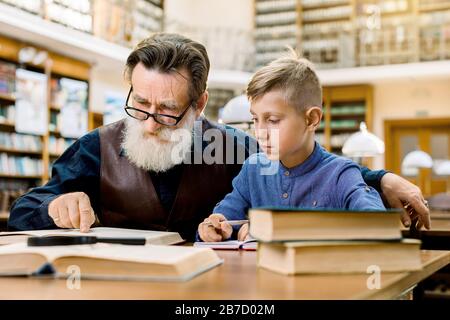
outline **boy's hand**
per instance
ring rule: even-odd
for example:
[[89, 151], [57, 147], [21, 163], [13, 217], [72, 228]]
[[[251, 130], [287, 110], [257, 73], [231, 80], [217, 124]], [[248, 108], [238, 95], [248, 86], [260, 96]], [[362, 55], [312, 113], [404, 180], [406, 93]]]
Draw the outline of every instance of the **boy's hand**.
[[238, 241], [244, 241], [248, 238], [249, 234], [249, 225], [250, 224], [246, 223], [242, 225], [238, 232], [238, 236], [237, 234]]
[[211, 214], [208, 218], [204, 218], [206, 219], [201, 223], [200, 222], [198, 229], [200, 238], [204, 241], [209, 242], [217, 242], [225, 240], [231, 237], [233, 231], [231, 225], [227, 221], [225, 217], [221, 214]]

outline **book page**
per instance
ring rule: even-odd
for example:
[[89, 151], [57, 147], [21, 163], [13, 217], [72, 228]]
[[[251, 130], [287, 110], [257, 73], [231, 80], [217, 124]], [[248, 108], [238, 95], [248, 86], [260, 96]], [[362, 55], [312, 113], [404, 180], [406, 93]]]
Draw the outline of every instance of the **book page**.
[[50, 263], [61, 257], [75, 256], [96, 258], [120, 261], [129, 261], [145, 263], [174, 264], [178, 263], [186, 259], [194, 258], [199, 254], [208, 254], [211, 249], [205, 248], [197, 248], [185, 246], [168, 246], [152, 245], [140, 246], [108, 244], [81, 245], [59, 246], [35, 247], [28, 247], [26, 243], [18, 243], [2, 246], [0, 248], [0, 254], [24, 254], [29, 253], [40, 254], [46, 257]]
[[173, 244], [183, 242], [183, 240], [177, 232], [170, 232], [146, 230], [129, 229], [119, 228], [97, 227], [98, 228], [93, 228], [87, 233], [80, 232], [79, 229], [62, 229], [40, 230], [19, 231], [9, 232], [0, 232], [0, 237], [3, 236], [25, 235], [32, 236], [95, 236], [99, 238], [146, 238], [148, 244]]

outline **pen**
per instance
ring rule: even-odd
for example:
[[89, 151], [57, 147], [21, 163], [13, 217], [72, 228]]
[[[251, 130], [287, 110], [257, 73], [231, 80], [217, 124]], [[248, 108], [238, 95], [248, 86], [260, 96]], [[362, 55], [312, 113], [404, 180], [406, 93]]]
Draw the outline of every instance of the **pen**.
[[[236, 226], [245, 224], [249, 222], [249, 220], [225, 220], [220, 222], [226, 222], [230, 224], [232, 226]], [[212, 223], [210, 222], [206, 222], [207, 225], [212, 225]]]

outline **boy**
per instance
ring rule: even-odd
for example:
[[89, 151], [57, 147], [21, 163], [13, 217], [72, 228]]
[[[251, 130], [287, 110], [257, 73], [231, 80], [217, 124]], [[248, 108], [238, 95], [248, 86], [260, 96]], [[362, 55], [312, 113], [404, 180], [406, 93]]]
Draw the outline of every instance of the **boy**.
[[[291, 55], [275, 60], [255, 73], [247, 87], [247, 95], [251, 104], [250, 110], [255, 126], [255, 135], [264, 153], [254, 154], [246, 160], [240, 172], [233, 181], [233, 191], [217, 204], [212, 214], [198, 226], [199, 237], [204, 241], [221, 241], [231, 238], [233, 229], [227, 220], [238, 220], [245, 219], [247, 210], [252, 207], [275, 206], [314, 208], [326, 208], [356, 210], [385, 210], [378, 192], [364, 183], [358, 166], [350, 160], [328, 153], [314, 140], [314, 134], [320, 123], [322, 115], [322, 89], [318, 78], [309, 61], [299, 58], [292, 49]], [[262, 163], [271, 163], [279, 166], [272, 175], [262, 174], [263, 168]], [[234, 228], [239, 231], [237, 236], [238, 240], [244, 240], [248, 234], [248, 224]]]

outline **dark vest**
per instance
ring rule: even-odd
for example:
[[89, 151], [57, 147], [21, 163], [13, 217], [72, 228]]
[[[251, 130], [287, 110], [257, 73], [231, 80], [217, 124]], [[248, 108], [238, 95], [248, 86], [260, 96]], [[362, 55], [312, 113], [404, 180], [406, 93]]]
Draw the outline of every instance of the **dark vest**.
[[[100, 222], [103, 226], [167, 231], [177, 231], [186, 239], [192, 241], [199, 223], [210, 214], [217, 203], [228, 193], [232, 190], [231, 182], [241, 168], [241, 164], [212, 164], [200, 163], [182, 164], [183, 172], [172, 209], [168, 213], [162, 206], [153, 185], [149, 172], [138, 167], [131, 163], [121, 150], [121, 143], [126, 122], [122, 120], [100, 128], [101, 161], [100, 174], [100, 203], [101, 211], [98, 215]], [[203, 132], [210, 128], [219, 128], [203, 118], [202, 123]], [[220, 128], [223, 139], [231, 139], [224, 128]], [[226, 156], [225, 144], [221, 151], [225, 160]], [[245, 148], [235, 144], [234, 148]], [[190, 155], [194, 157], [195, 151]]]

